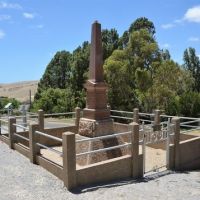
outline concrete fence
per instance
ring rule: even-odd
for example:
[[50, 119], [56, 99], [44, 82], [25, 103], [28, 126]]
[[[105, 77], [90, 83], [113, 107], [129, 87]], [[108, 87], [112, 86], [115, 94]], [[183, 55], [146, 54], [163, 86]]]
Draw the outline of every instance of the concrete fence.
[[[123, 137], [124, 144], [119, 144], [108, 148], [92, 150], [81, 153], [77, 153], [77, 143], [82, 142], [77, 140], [77, 136], [81, 110], [78, 107], [75, 112], [76, 119], [74, 125], [70, 126], [55, 128], [45, 128], [44, 120], [45, 116], [44, 112], [41, 110], [38, 111], [38, 123], [32, 123], [27, 126], [18, 125], [15, 117], [10, 117], [8, 120], [8, 136], [0, 134], [0, 139], [8, 144], [10, 148], [18, 151], [30, 159], [31, 163], [40, 165], [52, 173], [63, 181], [65, 186], [70, 190], [78, 186], [94, 183], [116, 180], [124, 178], [133, 178], [135, 179], [143, 176], [144, 172], [143, 162], [143, 154], [141, 154], [139, 150], [140, 145], [140, 125], [138, 124], [140, 121], [138, 109], [134, 109], [133, 113], [132, 121], [129, 125], [117, 123], [114, 123], [116, 134], [112, 136], [100, 136], [103, 138], [95, 138], [98, 139], [103, 140], [107, 137]], [[186, 138], [183, 142], [181, 139], [180, 118], [175, 117], [171, 121], [175, 130], [169, 145], [169, 158], [167, 168], [173, 170], [179, 170], [200, 169], [200, 137]], [[115, 148], [125, 148], [129, 149], [126, 154], [113, 158], [82, 166], [78, 165], [77, 158], [80, 156], [84, 156], [84, 154], [91, 155], [95, 153], [108, 152]], [[153, 131], [159, 131], [162, 126], [160, 111], [156, 111], [153, 115], [154, 119], [152, 125]], [[51, 151], [58, 155], [62, 162], [59, 164], [52, 160], [46, 157], [42, 153], [44, 149]], [[61, 151], [53, 148], [58, 146], [61, 147]], [[84, 138], [83, 141], [90, 140], [96, 140]]]

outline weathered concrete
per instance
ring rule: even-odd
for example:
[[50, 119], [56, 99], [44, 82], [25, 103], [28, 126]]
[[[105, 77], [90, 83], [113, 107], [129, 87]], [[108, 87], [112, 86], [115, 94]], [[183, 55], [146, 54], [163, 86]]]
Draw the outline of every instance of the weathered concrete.
[[16, 124], [16, 118], [10, 117], [8, 121], [8, 125], [9, 139], [9, 145], [11, 149], [15, 148], [13, 146], [15, 141], [14, 134], [15, 132], [16, 134], [16, 126], [12, 125], [15, 124]]
[[133, 122], [139, 123], [139, 109], [138, 108], [134, 108], [133, 111]]
[[37, 124], [32, 124], [30, 125], [29, 136], [29, 140], [30, 156], [30, 161], [34, 164], [38, 163], [36, 161], [36, 157], [38, 153], [39, 155], [40, 149], [37, 145], [36, 147], [36, 143], [38, 142], [38, 135], [34, 134], [36, 133], [34, 132], [39, 130], [39, 125]]
[[76, 187], [77, 183], [75, 182], [77, 181], [76, 174], [76, 159], [75, 142], [75, 134], [70, 132], [65, 132], [62, 137], [63, 141], [63, 178], [64, 184], [69, 190]]

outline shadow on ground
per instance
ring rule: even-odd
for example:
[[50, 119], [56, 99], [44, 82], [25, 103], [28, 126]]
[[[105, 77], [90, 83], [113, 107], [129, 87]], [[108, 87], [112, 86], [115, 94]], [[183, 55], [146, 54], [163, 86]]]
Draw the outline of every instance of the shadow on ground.
[[101, 188], [109, 188], [121, 186], [131, 184], [136, 184], [144, 182], [148, 182], [154, 180], [155, 180], [163, 176], [164, 176], [177, 173], [190, 173], [188, 172], [178, 172], [167, 170], [165, 171], [164, 171], [148, 175], [142, 178], [135, 180], [131, 179], [131, 178], [120, 180], [118, 180], [110, 182], [105, 182], [98, 184], [87, 185], [85, 186], [79, 187], [75, 189], [71, 190], [71, 192], [75, 194], [79, 194], [88, 192], [92, 192], [97, 190]]

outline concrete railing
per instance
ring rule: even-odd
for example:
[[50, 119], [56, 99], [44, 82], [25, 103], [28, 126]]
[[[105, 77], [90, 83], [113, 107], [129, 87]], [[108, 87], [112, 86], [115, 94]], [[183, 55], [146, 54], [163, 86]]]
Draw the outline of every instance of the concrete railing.
[[[167, 168], [170, 169], [180, 170], [184, 168], [184, 162], [193, 162], [194, 159], [200, 159], [197, 154], [200, 143], [199, 138], [191, 140], [187, 143], [182, 144], [180, 140], [181, 136], [180, 126], [181, 126], [180, 118], [170, 118], [166, 124], [166, 122], [162, 122], [160, 112], [156, 112], [152, 115], [154, 119], [151, 126], [147, 126], [143, 120], [141, 125], [135, 122], [140, 122], [140, 117], [139, 110], [134, 110], [132, 118], [131, 118], [133, 122], [129, 125], [127, 131], [123, 131], [119, 133], [115, 133], [111, 135], [101, 136], [93, 138], [76, 139], [76, 131], [74, 128], [74, 133], [67, 131], [58, 134], [59, 136], [51, 134], [44, 127], [44, 111], [38, 111], [38, 124], [31, 124], [27, 127], [17, 123], [16, 118], [10, 117], [8, 121], [1, 119], [0, 122], [8, 124], [8, 143], [11, 149], [15, 149], [27, 156], [32, 163], [40, 165], [61, 179], [69, 190], [80, 185], [118, 179], [131, 177], [136, 178], [143, 176], [145, 162], [143, 158], [143, 154], [139, 154], [139, 145], [143, 144], [144, 145], [148, 144], [148, 140], [142, 141], [140, 137], [141, 133], [143, 134], [147, 128], [151, 128], [152, 132], [162, 133], [163, 140], [165, 140], [166, 133], [168, 134], [169, 128], [173, 128], [173, 133], [172, 142], [168, 141], [169, 151]], [[102, 162], [94, 163], [81, 167], [77, 165], [77, 158], [85, 155], [89, 156], [98, 153], [108, 152], [109, 151], [122, 148], [129, 148], [130, 155], [124, 155], [110, 159], [105, 160]], [[128, 135], [129, 140], [121, 144], [111, 146], [78, 153], [76, 153], [76, 145], [83, 142], [94, 142], [98, 140], [104, 140], [119, 137], [123, 137]], [[54, 160], [49, 160], [42, 155], [42, 149], [46, 149], [57, 154], [62, 161], [62, 165], [55, 163]], [[80, 116], [80, 109], [78, 108], [75, 113], [76, 117], [75, 126], [78, 127]], [[183, 122], [182, 125], [188, 125], [191, 123], [197, 123], [199, 119], [188, 119], [191, 121]], [[51, 144], [55, 143], [62, 147], [62, 152], [47, 144]], [[27, 149], [17, 144], [19, 140], [28, 143]], [[191, 152], [183, 160], [184, 153], [184, 148]], [[192, 145], [195, 145], [195, 151], [191, 150]], [[199, 164], [196, 162], [195, 167]], [[196, 156], [192, 156], [194, 152]], [[48, 140], [43, 140], [44, 137]], [[52, 143], [48, 141], [55, 141]]]
[[[117, 119], [128, 120], [128, 122], [134, 121], [135, 122], [141, 124], [144, 122], [146, 124], [148, 124], [153, 127], [155, 131], [158, 130], [160, 130], [162, 125], [165, 124], [167, 124], [168, 120], [173, 120], [171, 119], [177, 116], [163, 115], [162, 115], [160, 110], [155, 110], [154, 113], [142, 113], [138, 111], [140, 110], [136, 108], [132, 110], [134, 111], [132, 112], [115, 110], [111, 110], [112, 115], [110, 116], [114, 119]], [[186, 133], [191, 131], [200, 130], [200, 118], [184, 117], [179, 117], [180, 121], [181, 133]]]

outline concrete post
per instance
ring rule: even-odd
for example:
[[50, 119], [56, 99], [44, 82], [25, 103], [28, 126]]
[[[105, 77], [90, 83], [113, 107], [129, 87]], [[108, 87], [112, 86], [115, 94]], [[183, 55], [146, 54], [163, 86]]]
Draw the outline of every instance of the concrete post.
[[[26, 127], [27, 127], [27, 115], [25, 107], [25, 105], [23, 105], [23, 112], [22, 110], [23, 117], [22, 121], [23, 119], [23, 126]], [[25, 129], [24, 130], [25, 132]]]
[[81, 109], [78, 107], [76, 107], [75, 110], [75, 125], [77, 129], [77, 132], [76, 132], [78, 135], [79, 125], [80, 119], [80, 115]]
[[139, 160], [139, 125], [136, 123], [134, 122], [130, 124], [132, 134], [131, 132], [131, 141], [132, 145], [131, 145], [132, 161], [132, 177], [135, 178], [141, 177], [141, 172], [140, 167], [143, 167], [138, 165], [140, 165]]
[[68, 189], [69, 190], [75, 187], [76, 187], [76, 159], [75, 142], [75, 134], [70, 132], [66, 132], [62, 134], [63, 144], [63, 178], [64, 184]]
[[161, 123], [160, 125], [161, 120], [160, 116], [161, 112], [160, 110], [155, 110], [154, 113], [154, 119], [153, 130], [156, 131], [160, 131], [161, 129]]
[[37, 124], [31, 124], [29, 130], [29, 141], [30, 155], [30, 159], [31, 163], [36, 164], [36, 158], [37, 154], [41, 153], [40, 152], [40, 148], [37, 146], [36, 145], [36, 144], [38, 140], [38, 138], [36, 134], [35, 135], [35, 131], [38, 131], [39, 129], [39, 125]]
[[38, 118], [39, 130], [42, 131], [44, 130], [44, 112], [41, 108], [39, 111], [38, 109]]
[[180, 140], [180, 118], [176, 117], [172, 118], [172, 124], [174, 124], [174, 135], [175, 133], [174, 138], [174, 164], [175, 170], [179, 170], [180, 168], [180, 148], [179, 144]]
[[140, 124], [139, 123], [139, 109], [138, 108], [134, 108], [133, 111], [133, 122]]
[[1, 121], [0, 119], [0, 136], [2, 132], [1, 129], [2, 131], [2, 126]]
[[9, 146], [12, 150], [14, 147], [15, 140], [14, 137], [14, 133], [16, 133], [16, 126], [12, 125], [15, 124], [16, 124], [16, 118], [12, 117], [9, 117], [8, 121], [8, 125], [9, 137]]

